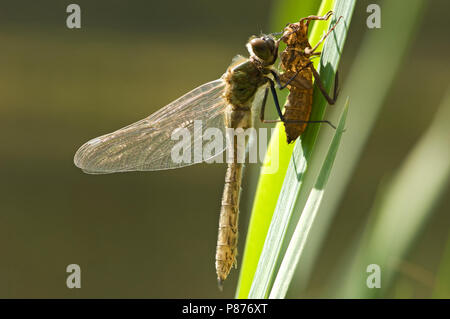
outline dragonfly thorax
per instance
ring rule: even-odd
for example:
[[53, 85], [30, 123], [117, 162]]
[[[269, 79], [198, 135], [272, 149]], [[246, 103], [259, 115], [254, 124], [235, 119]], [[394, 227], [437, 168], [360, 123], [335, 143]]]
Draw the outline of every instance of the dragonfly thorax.
[[230, 66], [227, 71], [224, 78], [226, 85], [224, 96], [228, 103], [232, 105], [234, 109], [243, 108], [250, 109], [255, 95], [259, 87], [266, 83], [266, 79], [258, 64], [249, 59], [246, 60], [246, 61], [236, 66]]
[[250, 59], [245, 59], [240, 63], [231, 65], [225, 74], [224, 79], [227, 85], [224, 96], [228, 103], [232, 105], [234, 109], [243, 108], [250, 109], [256, 93], [260, 87], [267, 83], [267, 74], [269, 74], [272, 66], [277, 58], [278, 48], [278, 43], [270, 36], [264, 36], [260, 37], [252, 37], [246, 45], [250, 55]]

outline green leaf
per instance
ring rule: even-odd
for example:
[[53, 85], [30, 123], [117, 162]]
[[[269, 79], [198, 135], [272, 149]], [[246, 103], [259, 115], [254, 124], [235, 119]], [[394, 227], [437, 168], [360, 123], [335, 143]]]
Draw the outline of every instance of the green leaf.
[[[396, 78], [406, 65], [405, 57], [411, 49], [411, 41], [417, 34], [421, 26], [420, 22], [429, 2], [424, 0], [410, 0], [405, 11], [405, 3], [401, 1], [383, 1], [382, 6], [382, 27], [378, 29], [367, 29], [359, 48], [356, 53], [341, 92], [343, 96], [350, 96], [353, 106], [347, 120], [347, 131], [344, 139], [341, 144], [340, 151], [335, 163], [333, 178], [329, 180], [328, 188], [334, 192], [328, 192], [326, 200], [322, 204], [303, 254], [302, 265], [302, 270], [297, 279], [296, 293], [306, 286], [313, 270], [324, 241], [332, 224], [348, 185], [352, 179], [360, 158], [372, 133], [377, 120], [384, 121], [378, 117], [387, 96], [391, 91]], [[336, 269], [335, 273], [336, 277], [325, 289], [331, 293], [324, 296], [342, 298], [341, 289], [333, 285], [342, 286], [347, 279]], [[317, 143], [315, 153], [326, 149], [327, 145], [321, 145]], [[352, 249], [347, 253], [354, 254]], [[355, 230], [358, 234], [363, 230]]]
[[[442, 105], [433, 122], [425, 134], [421, 138], [396, 172], [388, 185], [383, 186], [382, 193], [376, 201], [371, 213], [372, 221], [368, 226], [357, 254], [347, 272], [343, 277], [345, 281], [337, 293], [337, 297], [355, 297], [360, 298], [373, 297], [386, 291], [404, 257], [420, 234], [421, 230], [432, 213], [435, 205], [446, 189], [450, 174], [450, 151], [448, 144], [450, 137], [450, 128], [447, 121], [450, 116], [450, 88]], [[368, 275], [365, 270], [369, 264], [378, 264], [382, 271], [382, 284], [381, 289], [368, 289], [365, 283]]]
[[[313, 147], [317, 137], [320, 125], [309, 125], [302, 138], [298, 140], [294, 147], [293, 153], [283, 183], [277, 203], [258, 264], [248, 298], [263, 298], [267, 296], [271, 283], [288, 225], [304, 179], [307, 174], [307, 170]], [[320, 61], [319, 72], [327, 90], [330, 90], [345, 41], [354, 6], [355, 1], [347, 1], [337, 0], [333, 10], [335, 14], [330, 23], [335, 23], [338, 17], [343, 16], [342, 20], [330, 37], [329, 36], [325, 42]], [[314, 93], [311, 119], [318, 120], [323, 118], [326, 105], [326, 101], [321, 95], [319, 90], [315, 90]], [[325, 10], [318, 14], [323, 14], [329, 10]], [[275, 192], [270, 196], [277, 196]], [[251, 273], [242, 275], [251, 276]], [[274, 138], [280, 138], [276, 134]]]
[[439, 298], [444, 299], [442, 298], [450, 299], [450, 236], [447, 240], [446, 249], [445, 247], [444, 253], [439, 269], [437, 276], [435, 280], [436, 284], [433, 294], [433, 298]]
[[315, 185], [310, 194], [290, 242], [273, 285], [269, 298], [284, 298], [286, 294], [303, 251], [308, 235], [316, 216], [324, 195], [326, 185], [332, 169], [340, 143], [341, 137], [344, 131], [346, 118], [348, 110], [348, 98], [346, 104], [340, 118], [339, 125], [331, 143], [317, 179]]
[[[247, 234], [246, 243], [236, 295], [237, 298], [247, 298], [256, 269], [277, 201], [284, 179], [285, 174], [290, 161], [294, 145], [286, 143], [286, 137], [283, 125], [278, 124], [271, 138], [265, 158], [264, 164], [262, 168], [253, 205], [249, 228]], [[293, 22], [297, 21], [304, 16], [315, 14], [324, 14], [330, 10], [333, 6], [333, 0], [322, 1], [322, 5], [318, 0], [307, 1], [287, 0], [285, 1], [276, 1], [277, 7], [272, 10], [276, 18], [273, 24], [275, 30], [281, 30], [289, 22]], [[329, 22], [316, 24], [311, 28], [310, 42], [315, 43], [319, 40], [321, 36], [329, 26]], [[276, 173], [273, 172], [272, 167], [278, 167]], [[315, 65], [319, 62], [316, 58]], [[278, 154], [273, 154], [275, 149]]]

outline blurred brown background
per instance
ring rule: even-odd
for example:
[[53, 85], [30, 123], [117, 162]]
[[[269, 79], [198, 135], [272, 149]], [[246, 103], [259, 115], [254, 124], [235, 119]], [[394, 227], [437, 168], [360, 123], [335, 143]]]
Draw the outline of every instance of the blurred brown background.
[[[70, 30], [65, 25], [67, 1], [24, 1], [0, 0], [0, 156], [0, 298], [93, 298], [200, 298], [233, 297], [238, 271], [233, 271], [222, 294], [217, 290], [214, 263], [217, 226], [225, 167], [221, 165], [201, 165], [170, 171], [92, 176], [84, 174], [73, 165], [73, 156], [78, 147], [89, 139], [117, 129], [148, 115], [194, 87], [221, 76], [235, 54], [246, 54], [245, 43], [250, 35], [280, 30], [269, 30], [272, 1], [131, 1], [77, 1], [82, 11], [82, 29]], [[449, 83], [448, 20], [444, 15], [450, 8], [450, 2], [434, 0], [428, 6], [420, 29], [391, 90], [380, 117], [330, 231], [306, 296], [321, 297], [316, 292], [328, 281], [329, 267], [340, 257], [340, 251], [349, 245], [371, 206], [380, 181], [404, 159], [405, 155], [428, 125]], [[418, 245], [407, 259], [418, 264], [430, 275], [434, 274], [448, 236], [450, 203], [448, 189], [445, 198], [438, 206]], [[340, 67], [342, 82], [366, 29], [365, 25], [367, 1], [358, 1]], [[242, 195], [239, 248], [242, 252], [253, 192], [255, 174], [247, 174]], [[79, 264], [82, 270], [82, 289], [66, 288], [66, 265]], [[429, 297], [431, 288], [404, 274], [398, 279], [417, 288], [415, 297]]]

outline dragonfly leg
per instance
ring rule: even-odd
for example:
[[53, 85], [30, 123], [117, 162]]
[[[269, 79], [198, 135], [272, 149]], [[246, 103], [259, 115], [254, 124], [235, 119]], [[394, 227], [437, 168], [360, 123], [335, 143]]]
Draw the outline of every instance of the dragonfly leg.
[[284, 121], [284, 117], [281, 110], [277, 95], [274, 82], [271, 79], [267, 78], [269, 82], [270, 86], [270, 88], [274, 101], [274, 102], [276, 109], [281, 121]]
[[260, 111], [260, 121], [263, 123], [267, 123], [264, 118], [266, 102], [267, 102], [268, 89], [266, 86], [265, 90], [264, 95], [261, 106]]
[[330, 105], [334, 105], [336, 102], [339, 93], [338, 86], [339, 82], [338, 81], [338, 71], [336, 71], [333, 98], [329, 96], [327, 91], [324, 86], [319, 74], [312, 64], [310, 66], [313, 73], [315, 79], [315, 83], [320, 90], [323, 95]]
[[266, 123], [275, 123], [279, 122], [290, 123], [324, 123], [329, 125], [336, 130], [336, 126], [331, 123], [330, 121], [326, 120], [310, 120], [306, 121], [302, 120], [288, 120], [284, 119], [279, 103], [275, 88], [275, 84], [270, 78], [266, 78], [269, 82], [272, 95], [274, 99], [274, 103], [276, 107], [278, 115], [279, 115], [280, 119], [278, 120], [266, 120], [264, 119], [265, 107], [267, 101], [268, 89], [269, 88], [266, 88], [263, 99], [261, 108], [260, 117], [261, 122]]
[[330, 121], [326, 120], [306, 120], [308, 121], [300, 120], [285, 120], [282, 122], [287, 123], [322, 123], [330, 125], [333, 129], [337, 129], [335, 125], [333, 125]]
[[333, 12], [333, 11], [329, 10], [324, 16], [321, 16], [311, 15], [307, 17], [301, 18], [299, 22], [301, 22], [305, 21], [309, 23], [312, 20], [327, 20], [332, 16]]
[[270, 71], [274, 78], [277, 84], [279, 90], [281, 90], [287, 87], [295, 78], [298, 74], [303, 68], [299, 70], [283, 85], [282, 86], [281, 81], [279, 76], [276, 71], [272, 70], [270, 70]]
[[[306, 54], [310, 54], [314, 53], [314, 52], [319, 46], [331, 33], [335, 28], [340, 21], [342, 17], [342, 15], [333, 26], [333, 27], [329, 29], [329, 30], [319, 41], [313, 48], [306, 48], [305, 51]], [[318, 19], [321, 20], [327, 20], [329, 16], [325, 19]], [[331, 17], [331, 14], [330, 15]]]
[[[275, 87], [275, 84], [273, 80], [267, 77], [267, 81], [269, 82], [270, 88], [278, 114], [282, 122], [284, 119], [279, 103]], [[264, 96], [262, 103], [260, 115], [260, 119], [262, 123], [275, 123], [281, 121], [279, 120], [265, 120], [264, 117], [265, 110], [265, 106], [267, 99], [268, 92], [268, 88], [266, 88]]]

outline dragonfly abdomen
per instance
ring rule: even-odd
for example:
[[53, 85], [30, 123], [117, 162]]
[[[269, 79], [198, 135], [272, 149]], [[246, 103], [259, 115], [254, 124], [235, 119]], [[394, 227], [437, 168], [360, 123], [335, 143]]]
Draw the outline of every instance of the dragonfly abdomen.
[[219, 285], [226, 279], [233, 265], [237, 265], [236, 261], [237, 251], [238, 229], [239, 203], [243, 163], [229, 163], [227, 169], [219, 221], [218, 238], [216, 252], [216, 269]]
[[245, 134], [244, 131], [235, 131], [239, 128], [244, 130], [252, 127], [252, 123], [251, 110], [249, 106], [237, 106], [229, 105], [225, 117], [225, 126], [230, 129], [235, 129], [229, 133], [228, 139], [233, 141], [233, 145], [229, 145], [228, 151], [232, 151], [232, 154], [227, 154], [227, 158], [232, 160], [228, 162], [225, 178], [225, 183], [221, 205], [216, 253], [216, 269], [219, 285], [226, 279], [233, 265], [237, 265], [236, 260], [237, 252], [238, 230], [239, 201], [241, 186], [243, 163], [245, 156], [245, 149], [247, 142], [246, 137], [242, 138], [237, 137], [241, 134]]

